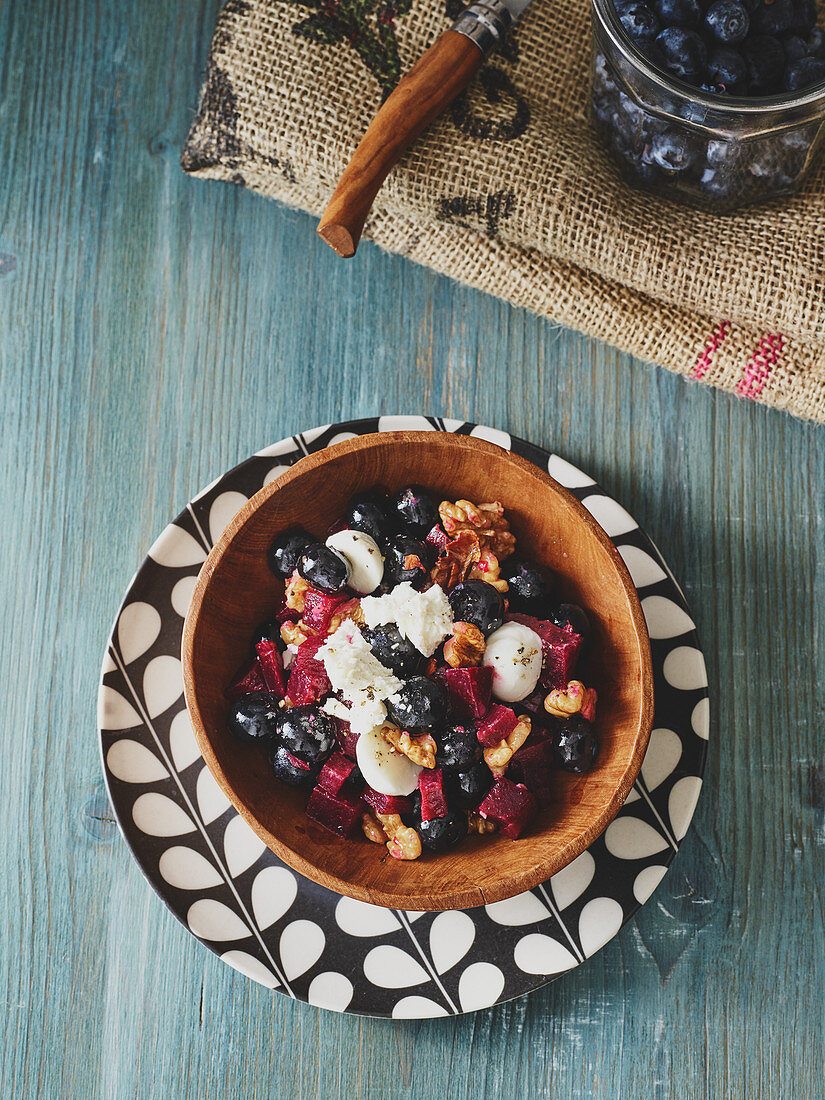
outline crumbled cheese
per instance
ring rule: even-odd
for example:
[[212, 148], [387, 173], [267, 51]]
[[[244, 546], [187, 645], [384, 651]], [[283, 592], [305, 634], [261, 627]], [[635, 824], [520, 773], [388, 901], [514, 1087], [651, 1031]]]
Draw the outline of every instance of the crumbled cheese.
[[362, 598], [361, 606], [367, 626], [371, 629], [380, 624], [395, 623], [402, 635], [407, 639], [426, 657], [432, 656], [438, 646], [452, 631], [453, 617], [448, 599], [440, 585], [434, 585], [425, 592], [417, 592], [409, 582], [402, 582], [384, 596]]
[[338, 710], [325, 705], [327, 712], [346, 718], [355, 734], [364, 733], [381, 724], [387, 716], [385, 700], [394, 696], [402, 688], [402, 682], [375, 657], [356, 624], [350, 620], [344, 620], [318, 651], [317, 658], [322, 661], [334, 691], [339, 692], [348, 707], [345, 715]]

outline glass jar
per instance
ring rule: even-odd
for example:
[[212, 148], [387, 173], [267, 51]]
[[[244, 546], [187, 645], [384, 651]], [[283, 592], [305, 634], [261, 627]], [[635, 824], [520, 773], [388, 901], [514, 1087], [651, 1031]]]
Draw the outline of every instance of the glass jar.
[[804, 91], [760, 98], [729, 97], [706, 93], [658, 70], [642, 55], [623, 30], [611, 0], [592, 0], [592, 32], [593, 44], [591, 116], [598, 133], [628, 181], [670, 198], [681, 199], [720, 211], [791, 193], [798, 188], [825, 140], [825, 83]]

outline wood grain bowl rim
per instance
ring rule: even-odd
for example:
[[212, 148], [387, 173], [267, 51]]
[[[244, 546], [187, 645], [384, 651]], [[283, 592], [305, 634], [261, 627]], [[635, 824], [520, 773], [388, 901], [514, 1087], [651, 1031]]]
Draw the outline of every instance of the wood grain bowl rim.
[[[184, 623], [181, 650], [185, 701], [197, 745], [211, 774], [236, 811], [275, 855], [303, 876], [339, 894], [368, 903], [411, 910], [440, 911], [473, 907], [505, 900], [542, 883], [568, 865], [599, 837], [618, 813], [640, 771], [652, 729], [654, 710], [652, 659], [647, 625], [635, 585], [612, 540], [579, 500], [540, 467], [502, 447], [476, 437], [421, 431], [374, 432], [336, 443], [303, 457], [278, 477], [265, 485], [236, 513], [210, 551], [198, 575]], [[309, 472], [348, 453], [390, 444], [411, 445], [432, 441], [435, 436], [447, 446], [472, 449], [494, 460], [512, 463], [537, 480], [567, 504], [606, 551], [627, 598], [641, 667], [640, 711], [631, 758], [609, 801], [588, 827], [548, 858], [520, 874], [508, 885], [506, 880], [490, 888], [478, 883], [474, 891], [458, 890], [442, 895], [436, 905], [431, 894], [401, 896], [324, 871], [268, 830], [249, 809], [227, 778], [213, 748], [198, 706], [193, 653], [195, 635], [203, 603], [212, 575], [233, 540], [266, 499]], [[330, 842], [340, 843], [340, 838], [330, 835]]]

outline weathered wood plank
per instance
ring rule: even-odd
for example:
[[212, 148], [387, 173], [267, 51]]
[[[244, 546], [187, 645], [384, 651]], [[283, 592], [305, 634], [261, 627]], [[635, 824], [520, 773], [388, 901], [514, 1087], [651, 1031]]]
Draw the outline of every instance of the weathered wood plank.
[[[0, 244], [0, 296], [0, 496], [5, 522], [0, 542], [2, 741], [6, 795], [0, 802], [0, 969], [4, 994], [0, 1095], [93, 1098], [224, 1095], [338, 1098], [511, 1097], [807, 1097], [822, 1095], [823, 867], [825, 811], [822, 748], [825, 598], [825, 431], [683, 382], [364, 245], [355, 263], [341, 264], [314, 235], [311, 220], [230, 188], [191, 182], [176, 167], [218, 2], [184, 5], [5, 0], [0, 8]], [[709, 658], [715, 718], [707, 781], [695, 825], [670, 873], [640, 917], [588, 964], [528, 999], [459, 1020], [401, 1024], [344, 1018], [291, 1003], [252, 985], [201, 949], [148, 889], [107, 814], [94, 735], [94, 699], [100, 654], [120, 594], [151, 539], [194, 491], [263, 443], [316, 423], [382, 411], [424, 411], [477, 419], [552, 446], [588, 469], [645, 524], [685, 584]]]

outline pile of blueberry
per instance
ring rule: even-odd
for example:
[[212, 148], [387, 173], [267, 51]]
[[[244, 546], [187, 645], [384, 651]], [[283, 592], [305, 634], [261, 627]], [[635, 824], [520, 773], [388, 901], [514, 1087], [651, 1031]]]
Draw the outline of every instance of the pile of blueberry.
[[[666, 195], [674, 194], [721, 210], [793, 192], [807, 169], [820, 132], [821, 121], [806, 121], [774, 131], [757, 133], [735, 130], [722, 121], [709, 133], [682, 121], [666, 96], [637, 79], [629, 81], [623, 71], [624, 61], [596, 52], [591, 109], [596, 129], [629, 180]], [[825, 81], [825, 32], [817, 24], [816, 0], [614, 0], [616, 13], [628, 38], [661, 71], [718, 98], [720, 117], [723, 121], [727, 96], [754, 97], [801, 92]]]
[[[286, 598], [274, 617], [261, 624], [253, 639], [253, 660], [229, 689], [228, 728], [237, 739], [265, 747], [276, 779], [310, 791], [306, 814], [340, 836], [358, 833], [365, 813], [397, 816], [417, 833], [424, 850], [437, 851], [459, 843], [468, 833], [468, 813], [479, 811], [502, 833], [515, 838], [550, 798], [550, 768], [580, 773], [591, 768], [599, 749], [593, 722], [576, 715], [566, 720], [553, 719], [541, 706], [549, 689], [567, 684], [576, 660], [587, 648], [591, 628], [586, 614], [579, 606], [554, 602], [554, 580], [534, 563], [513, 554], [500, 562], [500, 577], [509, 583], [506, 596], [485, 580], [466, 578], [445, 588], [454, 621], [476, 626], [486, 640], [511, 619], [535, 625], [548, 670], [529, 698], [503, 706], [494, 696], [492, 667], [453, 667], [444, 657], [444, 641], [431, 656], [423, 653], [392, 623], [358, 628], [375, 659], [401, 681], [401, 690], [384, 701], [390, 721], [414, 738], [430, 735], [436, 765], [419, 773], [408, 788], [378, 790], [366, 781], [367, 764], [358, 751], [358, 738], [333, 704], [336, 697], [318, 651], [364, 595], [383, 595], [407, 581], [416, 591], [429, 589], [440, 562], [449, 559], [455, 539], [443, 528], [435, 501], [419, 486], [410, 486], [393, 495], [376, 490], [352, 497], [341, 520], [323, 540], [294, 528], [277, 536], [269, 550], [270, 569], [289, 586], [301, 588], [303, 608], [300, 612]], [[531, 735], [513, 757], [505, 777], [495, 774], [484, 760], [485, 747], [497, 743], [523, 714], [532, 720]], [[299, 627], [302, 640], [286, 645]], [[378, 551], [379, 562], [370, 559], [371, 547]]]
[[655, 65], [688, 84], [718, 95], [763, 96], [784, 92], [795, 93], [825, 80], [825, 32], [817, 24], [817, 0], [695, 0], [615, 0], [615, 9], [624, 30], [637, 47]]

